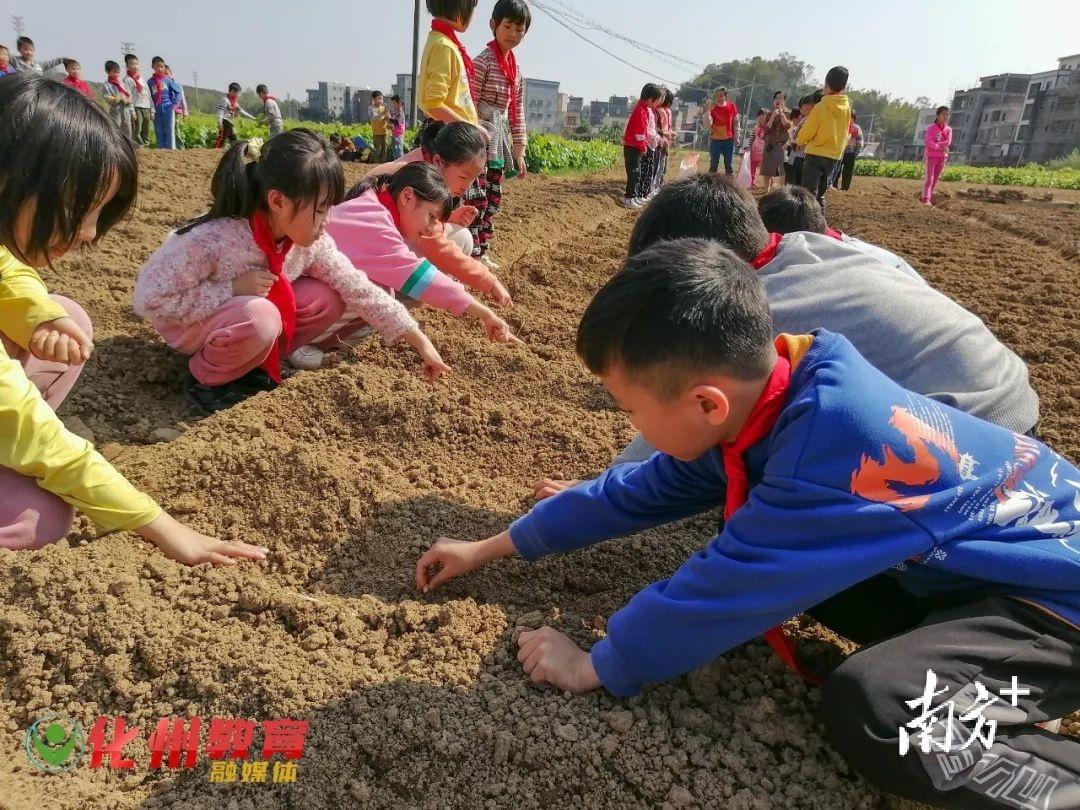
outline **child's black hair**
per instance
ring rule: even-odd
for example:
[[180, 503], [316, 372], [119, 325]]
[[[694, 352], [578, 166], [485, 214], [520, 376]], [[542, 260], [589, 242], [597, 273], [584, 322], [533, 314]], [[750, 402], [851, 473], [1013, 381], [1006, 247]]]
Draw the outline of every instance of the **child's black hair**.
[[241, 87], [239, 83], [233, 82], [228, 85], [228, 93], [241, 93]]
[[419, 161], [408, 164], [392, 174], [369, 174], [346, 193], [345, 200], [351, 200], [371, 189], [378, 191], [386, 190], [396, 199], [399, 193], [406, 188], [412, 188], [415, 194], [424, 201], [441, 203], [440, 219], [445, 220], [453, 209], [453, 200], [452, 195], [440, 171], [430, 163]]
[[841, 93], [846, 89], [849, 76], [849, 72], [847, 68], [842, 66], [837, 66], [830, 69], [826, 75], [825, 80], [825, 85], [836, 93]]
[[937, 108], [936, 112], [936, 116], [940, 115], [944, 112], [950, 112], [950, 108], [947, 106], [943, 105]]
[[18, 49], [25, 45], [29, 45], [33, 46], [34, 44], [33, 40], [29, 37], [25, 36], [18, 36], [16, 43], [16, 48]]
[[757, 113], [756, 111], [755, 117], [758, 117], [764, 115], [768, 115], [769, 111], [764, 108], [758, 108]]
[[790, 119], [798, 119], [802, 118], [802, 113], [799, 107], [794, 108], [790, 109], [788, 114]]
[[259, 159], [248, 162], [249, 141], [239, 141], [228, 150], [219, 162], [211, 184], [213, 202], [208, 212], [185, 225], [177, 232], [186, 233], [198, 225], [220, 218], [246, 218], [265, 207], [267, 192], [277, 189], [296, 205], [313, 203], [318, 207], [334, 205], [342, 201], [345, 189], [344, 173], [340, 160], [326, 141], [320, 135], [306, 128], [296, 128], [263, 143]]
[[81, 68], [81, 65], [78, 60], [70, 58], [65, 58], [61, 60], [65, 70], [69, 69], [73, 67]]
[[824, 96], [823, 91], [819, 89], [813, 92], [810, 97], [810, 103], [814, 105], [819, 104], [822, 100]]
[[112, 60], [107, 60], [104, 66], [105, 72], [107, 73], [113, 70], [120, 71], [120, 65], [116, 61]]
[[854, 122], [858, 119], [857, 118], [856, 114], [853, 110], [851, 113], [851, 121]]
[[532, 19], [531, 10], [525, 0], [497, 0], [490, 20], [497, 25], [505, 21], [524, 25], [526, 33], [531, 26]]
[[[138, 166], [132, 142], [120, 132], [103, 111], [73, 88], [35, 74], [19, 73], [0, 80], [0, 243], [24, 262], [28, 256], [44, 255], [48, 260], [50, 244], [73, 244], [87, 215], [101, 203], [114, 181], [118, 190], [100, 212], [96, 233], [99, 239], [133, 208], [138, 191]], [[15, 219], [27, 203], [34, 203], [34, 214], [26, 244], [16, 245], [14, 235]]]
[[783, 234], [802, 231], [824, 234], [827, 228], [827, 223], [820, 205], [813, 193], [799, 186], [786, 185], [763, 196], [758, 203], [759, 212], [764, 225], [769, 232]]
[[377, 96], [381, 98], [385, 95], [381, 92], [383, 91], [376, 90], [371, 92], [371, 97], [373, 101]]
[[478, 4], [479, 0], [426, 0], [427, 10], [432, 17], [455, 21], [468, 25]]
[[664, 88], [664, 94], [661, 106], [666, 107], [670, 107], [674, 100], [674, 95], [672, 91], [668, 88]]
[[396, 94], [395, 94], [389, 99], [393, 102], [399, 102], [399, 104], [402, 100], [400, 95]]
[[452, 165], [464, 163], [475, 160], [487, 151], [487, 144], [480, 129], [469, 122], [455, 122], [449, 125], [433, 119], [425, 122], [418, 136], [418, 142], [424, 152], [432, 156], [439, 156], [445, 164]]
[[654, 83], [647, 83], [642, 88], [640, 96], [640, 100], [645, 101], [653, 101], [658, 100], [663, 97], [664, 93], [663, 89], [658, 85]]
[[813, 94], [806, 94], [799, 99], [798, 107], [808, 104], [814, 104]]
[[129, 64], [133, 61], [138, 61], [138, 56], [132, 53], [126, 53], [124, 59], [125, 65]]
[[686, 238], [715, 239], [747, 261], [753, 260], [767, 246], [769, 235], [761, 220], [753, 197], [725, 175], [710, 174], [696, 176], [666, 184], [639, 216], [631, 235], [629, 253], [631, 257], [659, 241]]
[[256, 94], [265, 93], [269, 94], [268, 87], [264, 84], [259, 84], [256, 88]]
[[160, 63], [165, 67], [165, 61], [163, 57], [159, 56], [154, 56], [151, 61], [151, 65], [152, 67]]
[[597, 292], [585, 311], [577, 331], [576, 350], [591, 372], [600, 376], [617, 369], [637, 384], [644, 384], [664, 400], [682, 395], [691, 379], [702, 373], [723, 373], [746, 381], [768, 376], [775, 357], [772, 346], [772, 318], [765, 292], [756, 273], [745, 261], [715, 241], [704, 239], [682, 239], [662, 242], [626, 259], [620, 270]]
[[786, 99], [786, 95], [785, 91], [780, 90], [776, 90], [778, 91], [775, 91], [772, 97], [772, 98], [774, 102], [777, 97], [778, 96], [784, 96]]

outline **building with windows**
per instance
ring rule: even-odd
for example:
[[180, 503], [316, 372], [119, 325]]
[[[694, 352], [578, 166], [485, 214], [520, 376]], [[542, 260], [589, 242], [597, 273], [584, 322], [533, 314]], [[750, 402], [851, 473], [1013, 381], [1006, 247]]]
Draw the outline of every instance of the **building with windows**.
[[559, 82], [526, 78], [525, 83], [525, 97], [524, 108], [527, 127], [530, 132], [552, 134], [561, 133], [561, 124], [559, 118]]
[[308, 101], [308, 106], [312, 111], [320, 114], [328, 120], [347, 121], [351, 120], [353, 112], [352, 93], [348, 85], [337, 82], [319, 82], [316, 88], [306, 90]]
[[390, 96], [399, 95], [402, 100], [403, 107], [407, 114], [411, 110], [412, 98], [412, 76], [410, 72], [406, 74], [396, 74], [396, 79], [391, 88]]
[[1067, 155], [1074, 149], [1080, 149], [1080, 54], [1060, 58], [1056, 69], [1031, 75], [1022, 111], [1014, 139], [1018, 145], [1016, 152], [1019, 162], [1043, 162]]
[[952, 152], [957, 161], [990, 165], [1003, 165], [1010, 162], [1009, 158], [1014, 149], [1014, 139], [1031, 78], [1030, 74], [1005, 73], [980, 78], [979, 87], [954, 93], [950, 125], [954, 128]]
[[583, 122], [587, 120], [584, 116], [584, 102], [583, 97], [568, 96], [565, 116], [564, 129], [571, 132], [577, 130]]

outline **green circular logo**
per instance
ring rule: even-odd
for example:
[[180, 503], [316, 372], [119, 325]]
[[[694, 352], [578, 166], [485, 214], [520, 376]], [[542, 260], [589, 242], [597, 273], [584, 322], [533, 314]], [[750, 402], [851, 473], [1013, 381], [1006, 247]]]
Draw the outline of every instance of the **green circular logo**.
[[86, 746], [86, 738], [84, 730], [78, 722], [66, 715], [50, 714], [37, 719], [26, 731], [25, 748], [29, 760], [38, 769], [51, 773], [58, 773], [70, 770], [81, 762]]

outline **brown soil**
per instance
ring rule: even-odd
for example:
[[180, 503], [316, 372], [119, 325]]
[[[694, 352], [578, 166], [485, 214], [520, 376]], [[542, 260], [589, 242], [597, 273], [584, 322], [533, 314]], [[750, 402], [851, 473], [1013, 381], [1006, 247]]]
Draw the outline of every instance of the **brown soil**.
[[[602, 468], [631, 435], [629, 424], [573, 356], [573, 330], [584, 305], [624, 252], [634, 215], [616, 207], [617, 175], [512, 183], [500, 221], [498, 256], [517, 304], [510, 317], [528, 348], [493, 347], [475, 327], [427, 310], [420, 317], [455, 371], [447, 384], [431, 389], [418, 378], [413, 354], [372, 341], [226, 413], [197, 421], [178, 397], [181, 362], [129, 310], [137, 267], [171, 227], [200, 209], [217, 154], [145, 154], [141, 210], [91, 253], [64, 262], [47, 278], [52, 288], [82, 301], [96, 322], [98, 351], [62, 414], [81, 418], [124, 472], [199, 530], [271, 546], [269, 563], [226, 569], [182, 569], [126, 533], [95, 540], [82, 519], [70, 539], [40, 552], [0, 556], [0, 807], [117, 807], [585, 807], [872, 808], [886, 805], [825, 746], [815, 719], [818, 695], [790, 677], [760, 642], [750, 643], [686, 677], [625, 702], [600, 693], [574, 698], [533, 688], [521, 675], [513, 643], [519, 628], [553, 624], [586, 644], [601, 636], [605, 618], [645, 583], [668, 574], [710, 534], [716, 519], [707, 517], [532, 567], [516, 561], [496, 564], [424, 600], [411, 587], [414, 560], [438, 535], [478, 538], [501, 529], [528, 505], [524, 497], [541, 474], [583, 476]], [[835, 226], [908, 255], [929, 280], [978, 313], [1029, 362], [1044, 405], [1043, 435], [1059, 449], [1080, 459], [1080, 341], [1072, 305], [1076, 265], [1057, 251], [951, 211], [918, 207], [904, 183], [858, 179], [856, 192], [831, 195]], [[204, 756], [194, 773], [149, 772], [145, 740], [160, 716], [213, 716], [305, 718], [312, 724], [296, 785], [210, 785]], [[63, 776], [40, 776], [20, 752], [23, 728], [46, 711], [67, 712], [87, 725], [99, 714], [124, 715], [144, 733], [124, 751], [138, 761], [134, 772], [78, 770]], [[791, 624], [817, 660], [839, 661], [841, 650], [820, 629], [799, 620]], [[162, 427], [182, 433], [174, 441], [151, 443]], [[1063, 212], [1061, 225], [1076, 233], [1079, 215]]]

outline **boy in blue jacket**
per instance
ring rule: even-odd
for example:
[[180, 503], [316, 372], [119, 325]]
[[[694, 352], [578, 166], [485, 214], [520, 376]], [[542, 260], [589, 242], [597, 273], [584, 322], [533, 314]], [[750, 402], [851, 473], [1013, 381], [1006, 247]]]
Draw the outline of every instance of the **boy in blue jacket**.
[[[639, 592], [608, 621], [607, 636], [586, 652], [550, 627], [520, 635], [518, 657], [531, 679], [575, 694], [603, 686], [618, 696], [634, 695], [646, 684], [674, 678], [763, 633], [789, 663], [797, 663], [778, 625], [804, 612], [864, 646], [841, 665], [824, 684], [823, 711], [829, 740], [869, 781], [883, 790], [944, 807], [1019, 806], [1080, 807], [1080, 742], [1034, 725], [1066, 715], [1080, 703], [1080, 469], [1039, 442], [903, 389], [868, 363], [844, 337], [822, 330], [773, 338], [770, 310], [759, 278], [747, 263], [714, 241], [686, 239], [655, 244], [631, 257], [590, 303], [578, 330], [577, 351], [648, 441], [661, 451], [643, 462], [617, 465], [596, 479], [544, 501], [502, 533], [477, 543], [441, 540], [416, 563], [417, 586], [426, 592], [497, 557], [516, 555], [532, 560], [679, 520], [724, 504], [724, 529], [670, 577]], [[931, 745], [898, 752], [919, 711], [912, 702], [927, 690], [932, 670], [935, 703], [952, 700], [955, 714], [926, 721]], [[981, 714], [998, 722], [992, 742], [971, 710], [982, 700], [982, 687], [999, 700]]]
[[175, 149], [175, 118], [176, 110], [180, 106], [183, 93], [179, 85], [167, 72], [167, 65], [162, 57], [156, 56], [152, 61], [153, 74], [147, 84], [154, 107], [154, 125], [157, 149]]

